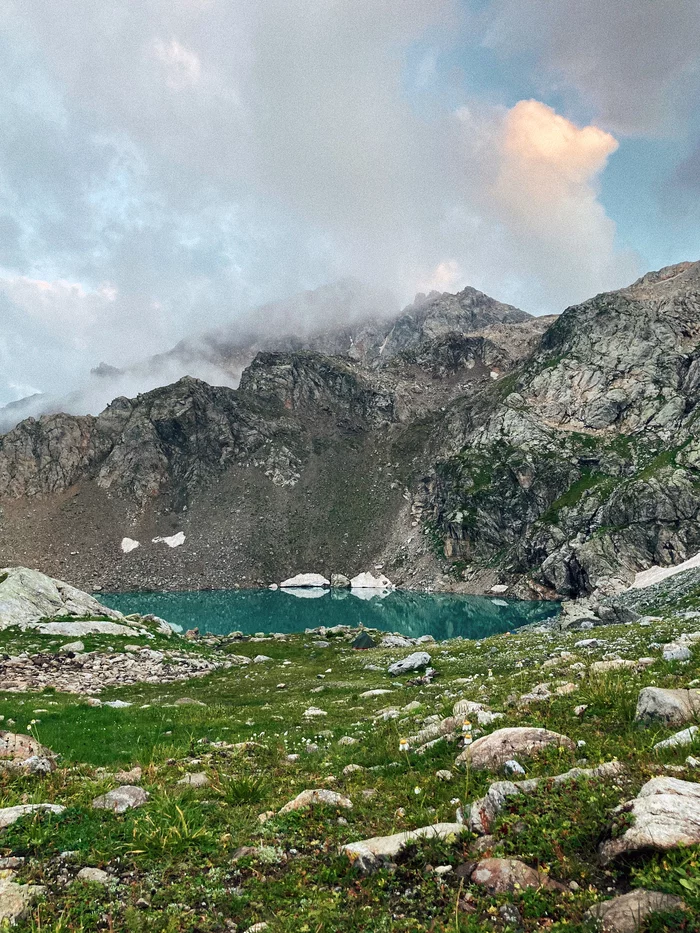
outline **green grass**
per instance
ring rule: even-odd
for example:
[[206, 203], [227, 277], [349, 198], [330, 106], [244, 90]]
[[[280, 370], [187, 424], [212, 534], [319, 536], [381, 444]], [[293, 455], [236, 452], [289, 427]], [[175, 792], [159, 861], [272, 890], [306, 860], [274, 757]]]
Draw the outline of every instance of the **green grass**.
[[[134, 704], [126, 709], [91, 708], [76, 695], [0, 693], [0, 713], [23, 732], [34, 718], [39, 739], [60, 754], [58, 770], [43, 779], [0, 772], [0, 806], [52, 801], [68, 807], [62, 815], [28, 816], [0, 834], [0, 854], [26, 857], [17, 879], [46, 885], [46, 896], [16, 928], [18, 933], [99, 930], [216, 933], [267, 921], [271, 933], [328, 933], [417, 931], [483, 933], [497, 929], [498, 908], [511, 901], [521, 910], [524, 932], [588, 933], [584, 913], [592, 903], [637, 884], [681, 894], [696, 911], [697, 848], [601, 868], [596, 856], [598, 843], [614, 826], [613, 810], [668, 764], [681, 766], [689, 750], [676, 749], [657, 755], [651, 747], [674, 730], [636, 727], [633, 717], [637, 694], [644, 685], [678, 686], [700, 676], [700, 647], [689, 665], [665, 664], [649, 643], [666, 641], [695, 622], [678, 623], [667, 606], [657, 627], [611, 626], [594, 631], [604, 644], [592, 650], [574, 648], [583, 634], [540, 634], [528, 630], [479, 642], [450, 641], [429, 648], [440, 676], [430, 687], [388, 678], [385, 665], [411, 649], [354, 652], [341, 636], [325, 649], [315, 648], [313, 635], [291, 636], [285, 641], [178, 644], [185, 651], [270, 655], [272, 662], [233, 668], [177, 684], [143, 684], [105, 691], [104, 699], [120, 697]], [[427, 715], [446, 716], [459, 697], [487, 702], [506, 717], [492, 726], [536, 725], [562, 732], [583, 745], [525, 762], [529, 777], [550, 777], [586, 760], [588, 767], [617, 757], [626, 767], [618, 780], [573, 783], [556, 789], [544, 781], [535, 793], [514, 798], [495, 824], [492, 854], [520, 858], [579, 888], [566, 895], [535, 891], [492, 897], [458, 877], [459, 865], [476, 857], [469, 834], [453, 844], [425, 841], [402, 852], [395, 869], [364, 877], [338, 851], [343, 843], [454, 819], [457, 799], [467, 805], [503, 774], [457, 770], [455, 745], [443, 741], [423, 756], [399, 753], [399, 738], [417, 732]], [[92, 799], [117, 785], [116, 768], [142, 766], [142, 785], [150, 795], [147, 805], [119, 816], [90, 808]], [[352, 799], [352, 810], [323, 808], [277, 816], [279, 809], [305, 788], [328, 787]], [[647, 670], [590, 676], [589, 664], [609, 652], [635, 658], [651, 654], [658, 658]], [[576, 692], [521, 709], [513, 700], [548, 678], [576, 683]], [[115, 880], [108, 887], [66, 882], [84, 865], [105, 868]], [[186, 773], [205, 771], [211, 785], [197, 789], [177, 784]], [[687, 915], [667, 928], [697, 933]], [[400, 711], [399, 719], [375, 719], [377, 712], [390, 706]], [[24, 641], [45, 652], [48, 640], [26, 635]], [[303, 712], [313, 704], [328, 715], [308, 720]], [[391, 694], [363, 699], [360, 694], [379, 686]], [[453, 872], [439, 877], [432, 867], [451, 864]], [[207, 704], [173, 706], [182, 696]], [[436, 778], [442, 768], [453, 772], [451, 782]], [[343, 735], [357, 739], [357, 744], [340, 745]], [[582, 716], [573, 714], [579, 703], [588, 705]], [[257, 817], [266, 810], [274, 815], [263, 823]], [[345, 776], [348, 764], [364, 769]], [[421, 706], [402, 711], [413, 700]]]

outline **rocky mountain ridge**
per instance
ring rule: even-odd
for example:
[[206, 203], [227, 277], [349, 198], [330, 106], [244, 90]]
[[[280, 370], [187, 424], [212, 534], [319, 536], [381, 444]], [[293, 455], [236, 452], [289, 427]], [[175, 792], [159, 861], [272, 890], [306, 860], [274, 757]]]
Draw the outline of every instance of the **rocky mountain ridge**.
[[[484, 591], [498, 582], [516, 592], [572, 596], [618, 589], [651, 564], [676, 564], [700, 550], [700, 451], [695, 416], [700, 388], [700, 263], [686, 263], [649, 274], [621, 291], [599, 295], [553, 319], [534, 318], [472, 290], [421, 298], [381, 332], [335, 356], [308, 349], [258, 352], [244, 371], [238, 389], [215, 387], [190, 377], [131, 399], [117, 398], [99, 417], [58, 415], [24, 421], [0, 439], [0, 564], [25, 563], [90, 586], [118, 588], [248, 585], [275, 581], [304, 569], [355, 573], [380, 563], [395, 583]], [[180, 532], [186, 544], [170, 549], [157, 542]], [[127, 536], [143, 545], [124, 555], [118, 545]]]

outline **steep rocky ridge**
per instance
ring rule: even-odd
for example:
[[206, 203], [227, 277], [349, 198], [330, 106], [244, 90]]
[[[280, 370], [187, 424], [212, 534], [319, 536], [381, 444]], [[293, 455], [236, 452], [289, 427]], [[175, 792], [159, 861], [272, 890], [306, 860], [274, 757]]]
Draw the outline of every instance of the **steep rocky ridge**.
[[628, 288], [599, 296], [568, 310], [547, 330], [538, 349], [517, 373], [512, 373], [481, 395], [476, 404], [458, 400], [444, 419], [444, 449], [460, 446], [458, 454], [445, 456], [425, 483], [422, 501], [445, 544], [447, 555], [465, 565], [494, 566], [517, 573], [533, 573], [563, 595], [579, 595], [600, 586], [614, 587], [631, 580], [635, 572], [654, 564], [676, 564], [700, 549], [698, 403], [700, 380], [700, 263], [672, 267], [644, 277]]

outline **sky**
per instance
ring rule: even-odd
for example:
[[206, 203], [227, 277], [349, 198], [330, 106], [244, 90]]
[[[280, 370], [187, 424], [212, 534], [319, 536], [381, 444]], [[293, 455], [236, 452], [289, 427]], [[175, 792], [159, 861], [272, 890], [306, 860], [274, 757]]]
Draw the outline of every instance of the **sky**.
[[700, 256], [700, 10], [694, 0], [312, 0], [0, 0], [0, 404], [34, 392], [69, 392], [101, 361], [125, 367], [188, 336], [236, 321], [251, 308], [350, 277], [396, 295], [397, 309], [421, 290], [455, 291], [468, 284], [535, 314], [557, 312], [598, 292], [624, 286], [646, 271]]

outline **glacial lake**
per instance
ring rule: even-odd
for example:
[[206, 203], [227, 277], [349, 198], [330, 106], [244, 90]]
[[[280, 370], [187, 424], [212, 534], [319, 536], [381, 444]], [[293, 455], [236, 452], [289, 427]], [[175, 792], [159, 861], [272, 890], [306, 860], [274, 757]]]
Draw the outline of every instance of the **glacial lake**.
[[345, 590], [310, 589], [290, 591], [251, 590], [179, 591], [162, 593], [142, 592], [97, 595], [103, 603], [124, 613], [154, 614], [185, 630], [197, 627], [201, 633], [224, 635], [237, 631], [247, 634], [264, 633], [294, 633], [321, 626], [350, 625], [401, 633], [414, 638], [427, 634], [439, 641], [460, 636], [469, 639], [479, 639], [513, 630], [529, 623], [541, 622], [558, 614], [559, 605], [551, 602], [506, 600], [499, 597], [480, 597], [451, 594], [430, 594], [405, 591]]

